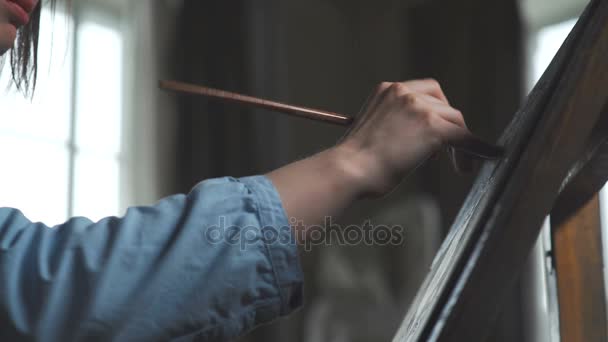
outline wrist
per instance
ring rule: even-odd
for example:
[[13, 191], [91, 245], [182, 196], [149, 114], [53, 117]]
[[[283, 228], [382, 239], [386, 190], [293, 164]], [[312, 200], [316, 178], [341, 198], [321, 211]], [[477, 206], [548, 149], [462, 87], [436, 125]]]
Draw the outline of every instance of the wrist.
[[343, 142], [329, 150], [334, 167], [347, 187], [353, 191], [356, 198], [360, 198], [370, 196], [380, 195], [388, 191], [389, 185], [382, 173], [382, 169], [378, 160], [373, 154], [351, 143]]

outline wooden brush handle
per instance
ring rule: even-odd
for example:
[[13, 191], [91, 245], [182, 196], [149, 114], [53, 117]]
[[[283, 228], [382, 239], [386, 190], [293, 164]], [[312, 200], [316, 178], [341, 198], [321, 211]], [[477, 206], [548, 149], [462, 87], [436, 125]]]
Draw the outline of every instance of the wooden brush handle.
[[[342, 114], [304, 107], [292, 105], [245, 95], [212, 88], [175, 81], [170, 81], [164, 80], [159, 82], [160, 88], [173, 91], [205, 96], [229, 102], [238, 103], [285, 113], [295, 116], [303, 118], [335, 124], [343, 126], [348, 126], [353, 122], [353, 118]], [[496, 159], [501, 157], [504, 152], [502, 148], [485, 142], [471, 134], [468, 138], [451, 145], [455, 151], [463, 153], [470, 157], [484, 159]], [[455, 168], [457, 163], [454, 161]]]
[[295, 116], [344, 126], [350, 125], [353, 120], [352, 118], [341, 114], [315, 109], [287, 104], [222, 90], [175, 81], [159, 81], [160, 88], [170, 90], [216, 98], [228, 102], [234, 102], [258, 107], [275, 111], [281, 112]]

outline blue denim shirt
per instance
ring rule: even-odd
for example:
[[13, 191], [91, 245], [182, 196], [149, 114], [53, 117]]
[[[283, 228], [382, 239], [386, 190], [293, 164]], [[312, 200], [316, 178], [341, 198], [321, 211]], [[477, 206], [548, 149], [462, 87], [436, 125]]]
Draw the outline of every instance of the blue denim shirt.
[[130, 208], [122, 218], [110, 217], [95, 223], [81, 216], [53, 228], [30, 221], [16, 209], [0, 208], [0, 341], [20, 341], [29, 340], [52, 341], [94, 340], [113, 341], [224, 341], [231, 340], [260, 324], [289, 313], [301, 305], [303, 276], [300, 268], [297, 248], [278, 195], [270, 180], [262, 175], [240, 179], [230, 178], [211, 179], [200, 183], [187, 195], [176, 195], [163, 199], [154, 206]]

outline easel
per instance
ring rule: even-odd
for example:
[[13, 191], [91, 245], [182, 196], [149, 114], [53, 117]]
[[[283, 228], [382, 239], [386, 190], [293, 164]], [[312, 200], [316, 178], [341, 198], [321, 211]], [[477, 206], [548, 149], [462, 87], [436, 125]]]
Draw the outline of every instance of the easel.
[[[562, 307], [562, 340], [603, 341], [606, 337], [606, 319], [605, 298], [601, 262], [601, 250], [597, 245], [599, 221], [595, 196], [608, 178], [608, 167], [598, 172], [607, 152], [608, 122], [608, 0], [593, 0], [545, 73], [500, 139], [500, 144], [507, 148], [507, 157], [497, 162], [486, 162], [458, 215], [412, 305], [393, 341], [483, 341], [498, 313], [505, 295], [514, 283], [537, 237], [544, 218], [551, 212], [555, 241], [560, 303], [581, 311], [569, 314]], [[568, 291], [576, 291], [583, 296], [567, 304]], [[574, 281], [566, 279], [564, 275], [578, 271], [581, 276]], [[584, 277], [590, 273], [585, 267], [594, 267], [596, 276]], [[595, 242], [591, 245], [585, 251], [585, 243]], [[570, 246], [570, 254], [563, 246]], [[566, 284], [579, 285], [569, 288]]]

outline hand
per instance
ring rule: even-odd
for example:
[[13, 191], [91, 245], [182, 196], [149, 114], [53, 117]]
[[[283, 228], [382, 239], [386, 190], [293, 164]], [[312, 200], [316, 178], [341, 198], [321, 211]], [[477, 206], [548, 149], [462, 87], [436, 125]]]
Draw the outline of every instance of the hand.
[[270, 172], [268, 176], [277, 189], [289, 218], [305, 224], [292, 227], [306, 238], [308, 227], [321, 224], [327, 216], [337, 217], [350, 205], [362, 197], [385, 194], [395, 187], [405, 175], [447, 143], [452, 147], [479, 157], [494, 157], [500, 153], [496, 147], [483, 143], [469, 132], [460, 112], [450, 106], [438, 83], [433, 80], [418, 80], [399, 83], [383, 83], [373, 92], [349, 131], [336, 146], [307, 158], [290, 164]]
[[451, 107], [438, 82], [430, 79], [393, 83], [384, 82], [372, 93], [353, 126], [336, 148], [344, 157], [348, 164], [348, 168], [364, 185], [364, 193], [378, 195], [385, 194], [396, 186], [404, 176], [447, 143], [462, 141], [472, 136], [467, 127], [460, 111]]

